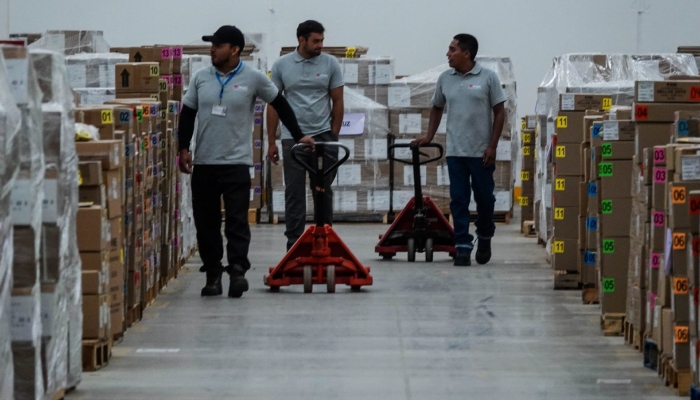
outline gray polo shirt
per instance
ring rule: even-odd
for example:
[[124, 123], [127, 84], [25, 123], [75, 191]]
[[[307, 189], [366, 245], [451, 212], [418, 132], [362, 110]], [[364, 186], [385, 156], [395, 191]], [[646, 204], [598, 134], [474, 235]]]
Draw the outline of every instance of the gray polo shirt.
[[437, 107], [444, 108], [447, 104], [449, 109], [446, 126], [447, 134], [447, 143], [446, 156], [463, 157], [483, 157], [493, 134], [493, 107], [498, 104], [507, 101], [496, 73], [476, 63], [473, 69], [463, 76], [453, 69], [445, 71], [439, 76], [432, 104]]
[[[344, 84], [341, 68], [336, 58], [324, 53], [310, 59], [303, 58], [297, 50], [278, 59], [273, 65], [271, 71], [271, 80], [284, 94], [296, 116], [302, 132], [306, 135], [312, 136], [331, 130], [331, 105], [330, 90], [343, 86]], [[292, 136], [286, 127], [282, 125], [282, 139], [292, 139]]]
[[219, 107], [221, 85], [215, 74], [224, 82], [234, 71], [224, 76], [212, 66], [197, 71], [191, 81], [186, 94], [183, 99], [183, 104], [197, 110], [197, 127], [195, 152], [193, 161], [195, 165], [213, 165], [232, 164], [253, 165], [252, 150], [252, 137], [254, 117], [254, 107], [257, 96], [267, 103], [272, 102], [280, 92], [265, 74], [246, 64], [225, 86], [221, 106], [226, 107], [225, 116], [213, 115], [214, 107]]

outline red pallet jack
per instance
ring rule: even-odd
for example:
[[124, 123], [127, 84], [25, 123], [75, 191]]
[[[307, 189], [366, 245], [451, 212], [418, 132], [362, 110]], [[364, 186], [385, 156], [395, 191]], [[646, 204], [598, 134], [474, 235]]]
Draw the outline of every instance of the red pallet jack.
[[[439, 150], [440, 156], [421, 160], [421, 156], [430, 157], [429, 155], [420, 151], [420, 147], [416, 144], [410, 143], [401, 143], [388, 146], [390, 160], [413, 165], [413, 171], [415, 195], [407, 204], [393, 222], [386, 233], [379, 236], [380, 240], [374, 250], [385, 260], [390, 260], [399, 252], [408, 252], [408, 262], [415, 262], [416, 252], [425, 252], [426, 262], [433, 262], [433, 252], [448, 252], [453, 258], [456, 253], [454, 243], [454, 230], [440, 210], [430, 198], [422, 195], [420, 166], [441, 159], [443, 155], [443, 148], [440, 144], [432, 143], [421, 147], [433, 147]], [[411, 161], [395, 158], [393, 149], [409, 147], [413, 155]]]
[[[334, 293], [337, 284], [346, 284], [354, 291], [359, 291], [362, 286], [372, 285], [373, 281], [369, 267], [362, 264], [347, 247], [330, 225], [324, 224], [325, 208], [330, 205], [325, 204], [324, 187], [325, 178], [348, 159], [350, 152], [348, 148], [337, 142], [316, 142], [315, 147], [316, 166], [311, 166], [299, 159], [296, 152], [307, 150], [311, 145], [301, 143], [294, 146], [291, 152], [291, 157], [311, 173], [315, 188], [313, 194], [315, 198], [314, 225], [310, 226], [287, 253], [278, 265], [270, 268], [269, 274], [264, 276], [264, 283], [273, 291], [278, 291], [283, 286], [303, 284], [305, 293], [311, 293], [315, 284], [326, 284], [328, 293]], [[326, 146], [335, 146], [345, 151], [344, 157], [329, 167], [325, 167], [324, 155]]]

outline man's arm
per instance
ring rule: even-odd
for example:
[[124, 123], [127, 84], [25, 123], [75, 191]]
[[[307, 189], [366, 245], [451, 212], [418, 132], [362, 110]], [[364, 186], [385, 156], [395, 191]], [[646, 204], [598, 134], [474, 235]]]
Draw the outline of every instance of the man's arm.
[[291, 107], [282, 94], [278, 94], [276, 98], [273, 101], [269, 103], [277, 114], [284, 125], [290, 132], [296, 142], [301, 142], [310, 144], [314, 143], [313, 139], [304, 135], [299, 126], [295, 115]]
[[190, 144], [194, 133], [194, 126], [197, 113], [197, 110], [189, 107], [183, 104], [183, 105], [179, 118], [178, 143], [179, 153], [179, 167], [182, 172], [188, 174], [192, 172], [192, 157], [189, 151]]
[[504, 102], [501, 102], [493, 107], [494, 120], [493, 121], [493, 133], [488, 147], [483, 157], [483, 165], [486, 167], [490, 167], [495, 163], [498, 143], [502, 132], [505, 120], [505, 113]]
[[330, 90], [330, 96], [332, 101], [331, 122], [331, 130], [335, 135], [337, 140], [338, 139], [342, 125], [343, 120], [344, 116], [344, 105], [343, 86], [341, 86]]
[[444, 112], [444, 108], [433, 106], [430, 112], [428, 130], [426, 136], [414, 140], [413, 143], [418, 143], [419, 146], [425, 145], [430, 143], [433, 139], [441, 122], [442, 116]]
[[279, 150], [276, 144], [276, 134], [278, 129], [279, 123], [279, 117], [276, 111], [273, 107], [267, 107], [267, 119], [266, 117], [267, 124], [268, 150], [267, 156], [276, 166], [279, 160]]

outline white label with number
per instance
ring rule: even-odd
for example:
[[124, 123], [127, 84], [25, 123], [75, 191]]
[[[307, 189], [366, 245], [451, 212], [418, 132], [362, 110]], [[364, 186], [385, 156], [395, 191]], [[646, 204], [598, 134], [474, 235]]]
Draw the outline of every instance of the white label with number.
[[10, 209], [13, 225], [30, 225], [32, 221], [32, 213], [35, 209], [36, 193], [34, 193], [33, 182], [28, 179], [17, 179], [13, 188], [10, 199]]
[[32, 296], [11, 296], [11, 335], [12, 341], [33, 341], [36, 337], [38, 332], [36, 332], [35, 309], [36, 305]]
[[606, 141], [615, 141], [619, 140], [619, 126], [617, 122], [603, 122], [603, 139]]
[[681, 159], [681, 167], [682, 165], [681, 173], [681, 177], [683, 181], [692, 180], [700, 180], [700, 156], [682, 156]]
[[409, 86], [391, 86], [388, 90], [388, 103], [389, 107], [397, 108], [406, 107], [410, 107], [411, 103], [411, 92]]
[[[404, 186], [414, 186], [414, 182], [413, 167], [412, 165], [404, 165]], [[420, 165], [420, 172], [421, 176], [420, 177], [422, 187], [427, 185], [427, 165]]]
[[575, 95], [568, 94], [566, 95], [562, 95], [561, 98], [561, 110], [564, 111], [571, 111], [575, 110]]
[[362, 184], [361, 169], [361, 165], [355, 164], [350, 165], [346, 164], [347, 165], [341, 165], [337, 170], [337, 176], [332, 186], [354, 186]]
[[333, 196], [334, 202], [334, 209], [338, 211], [345, 212], [357, 212], [357, 191], [336, 191]]
[[389, 84], [393, 79], [391, 65], [385, 64], [380, 64], [376, 65], [369, 65], [369, 85], [378, 85]]
[[412, 114], [399, 114], [399, 134], [420, 134], [422, 131], [422, 114], [410, 113]]
[[387, 160], [387, 139], [365, 139], [365, 160]]
[[637, 102], [654, 102], [654, 82], [638, 82], [637, 89], [638, 89], [637, 98]]
[[388, 190], [372, 190], [368, 192], [368, 200], [367, 205], [368, 211], [384, 211], [389, 210], [390, 199], [390, 195]]
[[347, 63], [343, 65], [343, 79], [346, 84], [358, 84], [358, 64], [354, 63]]
[[13, 59], [7, 58], [4, 60], [7, 77], [7, 81], [10, 87], [10, 91], [14, 97], [17, 104], [26, 104], [28, 101], [28, 58]]

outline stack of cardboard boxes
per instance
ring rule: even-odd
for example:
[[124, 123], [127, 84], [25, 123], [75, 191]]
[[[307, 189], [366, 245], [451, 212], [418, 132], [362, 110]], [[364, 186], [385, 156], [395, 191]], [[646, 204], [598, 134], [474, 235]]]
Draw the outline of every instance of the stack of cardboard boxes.
[[535, 159], [536, 153], [535, 144], [537, 140], [535, 128], [535, 120], [534, 116], [527, 116], [522, 119], [520, 141], [522, 144], [521, 149], [517, 153], [521, 158], [520, 163], [521, 167], [520, 176], [521, 187], [520, 192], [517, 196], [518, 203], [521, 208], [521, 231], [528, 235], [530, 228], [525, 225], [531, 221], [534, 227], [534, 219], [535, 203], [534, 199], [535, 191]]

